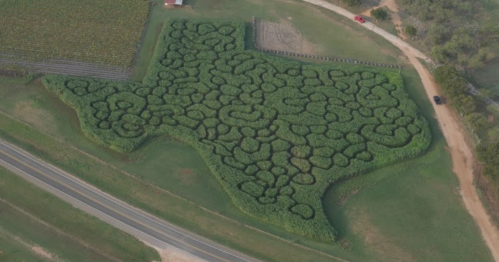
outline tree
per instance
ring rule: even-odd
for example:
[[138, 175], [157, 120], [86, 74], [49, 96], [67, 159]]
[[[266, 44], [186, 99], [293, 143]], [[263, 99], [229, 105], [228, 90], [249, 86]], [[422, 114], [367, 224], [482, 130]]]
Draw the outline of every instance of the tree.
[[354, 6], [359, 5], [361, 4], [361, 0], [341, 0], [350, 6]]
[[465, 116], [466, 119], [473, 129], [479, 129], [486, 126], [488, 123], [487, 119], [484, 115], [480, 113], [474, 112], [475, 113], [471, 113]]
[[415, 36], [417, 33], [417, 29], [415, 27], [408, 25], [410, 26], [406, 26], [405, 28], [405, 32], [410, 36]]
[[476, 103], [474, 98], [470, 95], [464, 94], [460, 94], [452, 100], [452, 101], [456, 108], [465, 113], [465, 114], [469, 114], [475, 111], [476, 109]]
[[382, 20], [386, 20], [388, 17], [388, 13], [385, 8], [379, 7], [381, 8], [376, 8], [371, 10], [370, 12], [371, 16], [372, 16], [377, 19]]
[[484, 166], [484, 174], [493, 179], [497, 183], [499, 179], [499, 157], [497, 157], [499, 154], [499, 141], [494, 143], [488, 143], [479, 145], [477, 149], [478, 156], [481, 161], [485, 163]]
[[487, 136], [489, 140], [495, 142], [499, 142], [499, 127], [494, 127], [487, 131]]

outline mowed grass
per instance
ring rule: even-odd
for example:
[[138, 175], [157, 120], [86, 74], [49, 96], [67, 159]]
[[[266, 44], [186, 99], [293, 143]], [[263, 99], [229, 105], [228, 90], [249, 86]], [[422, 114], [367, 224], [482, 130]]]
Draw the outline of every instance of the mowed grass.
[[140, 39], [148, 11], [147, 1], [127, 0], [101, 1], [97, 0], [84, 1], [72, 0], [49, 0], [41, 1], [19, 0], [1, 0], [0, 5], [0, 53], [3, 54], [24, 56], [25, 59], [34, 60], [40, 60], [56, 58], [74, 60], [126, 67], [131, 65], [132, 58]]
[[21, 259], [16, 261], [45, 261], [38, 255], [38, 260], [33, 259], [32, 247], [40, 247], [54, 258], [58, 258], [67, 261], [83, 262], [92, 261], [156, 261], [160, 258], [155, 250], [147, 246], [131, 236], [109, 225], [102, 221], [75, 208], [52, 195], [40, 189], [0, 166], [0, 250], [4, 250], [2, 245], [7, 246], [3, 258], [0, 254], [0, 261], [14, 261], [13, 259]]

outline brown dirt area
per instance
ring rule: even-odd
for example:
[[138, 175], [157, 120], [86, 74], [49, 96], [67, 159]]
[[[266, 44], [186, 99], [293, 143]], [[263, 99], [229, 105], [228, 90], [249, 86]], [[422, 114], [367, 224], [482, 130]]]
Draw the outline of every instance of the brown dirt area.
[[297, 29], [295, 29], [289, 21], [293, 18], [288, 16], [288, 20], [282, 20], [278, 23], [265, 21], [256, 21], [256, 42], [259, 47], [275, 50], [310, 54], [317, 51], [317, 46], [308, 41], [303, 36]]
[[49, 259], [53, 259], [53, 258], [52, 254], [51, 254], [42, 248], [37, 246], [34, 246], [31, 248], [33, 252], [34, 252], [42, 257]]
[[377, 227], [372, 224], [368, 215], [363, 212], [359, 210], [353, 210], [347, 213], [348, 221], [352, 221], [351, 226], [353, 232], [358, 235], [363, 235], [364, 237], [363, 241], [369, 249], [387, 259], [390, 261], [402, 261], [409, 262], [416, 261], [411, 255], [405, 252], [393, 242], [397, 242], [396, 241], [387, 237], [378, 231]]
[[168, 247], [170, 248], [161, 249], [157, 249], [157, 250], [161, 257], [161, 262], [204, 262], [204, 260], [191, 256], [191, 255], [172, 247]]

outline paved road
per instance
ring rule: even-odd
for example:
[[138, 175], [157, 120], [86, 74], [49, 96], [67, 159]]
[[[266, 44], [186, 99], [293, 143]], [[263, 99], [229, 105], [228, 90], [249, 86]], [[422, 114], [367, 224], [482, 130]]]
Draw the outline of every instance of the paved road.
[[192, 234], [158, 219], [144, 212], [134, 208], [92, 187], [64, 172], [5, 142], [0, 139], [0, 164], [39, 186], [48, 190], [78, 207], [108, 222], [115, 220], [112, 224], [125, 231], [158, 248], [164, 248], [169, 245], [175, 247], [203, 260], [211, 262], [244, 262], [257, 261], [246, 256], [230, 250], [212, 242]]

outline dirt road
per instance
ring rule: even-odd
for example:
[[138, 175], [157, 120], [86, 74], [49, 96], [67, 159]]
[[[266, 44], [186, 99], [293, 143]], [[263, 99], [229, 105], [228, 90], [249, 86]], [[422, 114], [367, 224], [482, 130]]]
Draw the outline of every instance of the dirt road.
[[[476, 189], [473, 184], [473, 164], [475, 160], [472, 146], [467, 143], [465, 132], [462, 125], [452, 109], [445, 105], [438, 106], [432, 103], [438, 120], [443, 133], [447, 141], [453, 162], [453, 170], [460, 182], [460, 191], [465, 207], [474, 219], [479, 227], [483, 237], [491, 252], [496, 262], [499, 262], [499, 230], [492, 222], [478, 196]], [[439, 89], [430, 73], [420, 62], [417, 58], [421, 58], [425, 60], [430, 61], [428, 57], [399, 38], [368, 22], [364, 24], [359, 24], [380, 35], [403, 51], [420, 76], [428, 97], [431, 101], [433, 95], [439, 94]], [[340, 7], [334, 5], [322, 0], [303, 0], [306, 2], [328, 9], [353, 20], [354, 14]]]

